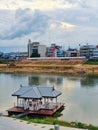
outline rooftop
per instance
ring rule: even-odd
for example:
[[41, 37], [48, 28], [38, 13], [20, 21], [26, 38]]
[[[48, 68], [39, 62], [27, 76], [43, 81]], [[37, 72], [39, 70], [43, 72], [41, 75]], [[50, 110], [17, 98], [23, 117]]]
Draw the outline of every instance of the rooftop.
[[22, 86], [18, 89], [20, 90], [18, 90], [11, 95], [13, 96], [17, 96], [21, 98], [29, 98], [33, 99], [31, 98], [36, 99], [40, 99], [44, 97], [45, 98], [46, 97], [51, 98], [55, 98], [59, 96], [60, 94], [61, 96], [61, 92], [57, 90], [56, 91], [54, 87], [39, 86], [31, 86], [33, 87], [29, 86]]

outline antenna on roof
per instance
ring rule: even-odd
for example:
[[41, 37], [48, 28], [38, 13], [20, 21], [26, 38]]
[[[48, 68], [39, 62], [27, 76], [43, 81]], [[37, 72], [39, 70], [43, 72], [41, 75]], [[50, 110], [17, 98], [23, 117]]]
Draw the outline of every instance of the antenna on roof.
[[22, 84], [20, 84], [20, 87], [22, 87]]

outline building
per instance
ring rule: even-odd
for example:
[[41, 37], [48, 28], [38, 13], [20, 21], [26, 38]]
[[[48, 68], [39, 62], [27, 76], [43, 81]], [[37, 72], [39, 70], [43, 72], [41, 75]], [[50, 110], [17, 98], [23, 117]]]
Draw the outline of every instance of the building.
[[66, 56], [69, 57], [75, 57], [79, 56], [79, 51], [76, 49], [68, 48], [68, 50], [66, 52]]
[[62, 46], [59, 46], [55, 44], [51, 44], [51, 46], [47, 48], [46, 55], [48, 57], [64, 57], [64, 51], [62, 50]]
[[95, 48], [93, 51], [93, 56], [98, 57], [98, 48]]
[[93, 51], [93, 56], [90, 57], [90, 59], [94, 60], [98, 60], [98, 46], [96, 46], [96, 47]]
[[31, 40], [29, 40], [28, 43], [28, 55], [29, 59], [31, 57], [45, 57], [46, 55], [46, 46], [44, 45], [40, 45], [40, 43], [38, 42], [31, 42]]
[[93, 56], [93, 52], [96, 47], [92, 45], [90, 45], [86, 44], [88, 45], [80, 46], [80, 56], [85, 56], [87, 58], [91, 58], [89, 57]]
[[16, 56], [16, 58], [21, 59], [26, 59], [28, 57], [28, 53], [26, 52], [18, 52]]
[[10, 52], [8, 53], [3, 53], [2, 57], [3, 59], [12, 60], [25, 59], [28, 57], [28, 53], [26, 52]]

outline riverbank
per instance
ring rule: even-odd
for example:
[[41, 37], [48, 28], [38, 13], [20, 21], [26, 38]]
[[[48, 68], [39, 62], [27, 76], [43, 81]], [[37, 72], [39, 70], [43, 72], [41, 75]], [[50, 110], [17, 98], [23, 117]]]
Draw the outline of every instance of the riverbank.
[[43, 61], [37, 60], [32, 61], [28, 60], [22, 60], [24, 61], [13, 62], [15, 63], [4, 64], [0, 64], [0, 72], [13, 73], [48, 73], [61, 74], [68, 75], [66, 74], [79, 75], [98, 75], [98, 67], [97, 65], [93, 65], [83, 64], [83, 61], [78, 60], [68, 61], [56, 60], [52, 61], [54, 60], [47, 61], [49, 60], [41, 60]]
[[[27, 121], [23, 121], [18, 119], [13, 118], [9, 117], [11, 118], [7, 117], [2, 117], [4, 116], [0, 117], [0, 130], [15, 130], [19, 129], [28, 130], [37, 130], [35, 129], [40, 130], [49, 130], [54, 129], [54, 125], [41, 124], [35, 123], [29, 123], [29, 125]], [[81, 130], [83, 129], [73, 128], [72, 128], [60, 126], [60, 130]]]

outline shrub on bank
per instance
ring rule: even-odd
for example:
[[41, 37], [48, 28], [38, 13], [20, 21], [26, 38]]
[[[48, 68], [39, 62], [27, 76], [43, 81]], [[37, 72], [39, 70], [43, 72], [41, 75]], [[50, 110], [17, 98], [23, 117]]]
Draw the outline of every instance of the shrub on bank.
[[47, 117], [49, 118], [38, 119], [40, 118], [32, 119], [30, 118], [26, 116], [27, 117], [20, 118], [23, 120], [28, 121], [28, 123], [36, 123], [45, 124], [49, 124], [53, 125], [57, 124], [61, 126], [71, 127], [78, 128], [86, 129], [91, 130], [98, 130], [98, 126], [94, 126], [90, 124], [89, 125], [84, 123], [78, 122], [68, 122], [60, 120], [59, 120], [56, 118], [49, 117], [51, 118]]

